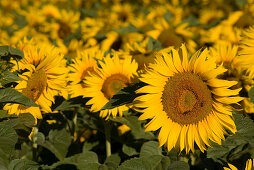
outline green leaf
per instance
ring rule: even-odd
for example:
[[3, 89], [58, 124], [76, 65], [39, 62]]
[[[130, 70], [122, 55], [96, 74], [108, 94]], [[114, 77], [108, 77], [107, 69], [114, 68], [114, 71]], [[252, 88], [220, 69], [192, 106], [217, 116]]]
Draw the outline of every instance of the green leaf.
[[136, 94], [135, 91], [140, 88], [144, 86], [146, 84], [142, 82], [132, 85], [128, 86], [124, 88], [119, 91], [110, 99], [108, 103], [105, 104], [101, 110], [109, 109], [113, 109], [114, 108], [122, 105], [131, 103], [136, 97], [140, 95], [141, 94]]
[[84, 16], [89, 17], [96, 17], [97, 15], [97, 11], [93, 9], [86, 9], [82, 8], [81, 10], [81, 14]]
[[117, 117], [111, 120], [117, 122], [124, 124], [125, 124], [131, 128], [131, 134], [133, 135], [134, 139], [147, 139], [149, 140], [157, 138], [152, 134], [154, 133], [149, 132], [145, 132], [143, 127], [142, 125], [142, 121], [138, 120], [139, 119], [135, 116], [130, 116], [126, 117]]
[[0, 126], [0, 149], [6, 153], [9, 154], [13, 153], [15, 146], [16, 142], [17, 144], [18, 137], [15, 131], [11, 126], [1, 123]]
[[72, 98], [68, 100], [63, 101], [60, 105], [55, 108], [54, 110], [67, 110], [71, 108], [77, 107], [81, 107], [79, 106], [84, 102], [84, 98], [83, 100], [82, 96], [77, 96], [79, 97]]
[[130, 146], [128, 146], [124, 144], [122, 149], [123, 153], [124, 153], [129, 156], [137, 155], [138, 153], [135, 148], [134, 148]]
[[163, 16], [166, 21], [169, 22], [170, 22], [171, 18], [174, 17], [172, 13], [169, 11], [167, 11]]
[[0, 110], [0, 119], [3, 118], [9, 117], [9, 116], [8, 112], [4, 110]]
[[98, 158], [95, 152], [87, 151], [79, 154], [75, 154], [75, 155], [64, 159], [52, 165], [53, 169], [54, 168], [60, 165], [67, 164], [75, 165], [78, 169], [91, 170], [98, 170], [98, 169], [100, 165], [98, 162]]
[[140, 158], [146, 161], [150, 168], [148, 169], [157, 169], [155, 168], [160, 167], [161, 163], [161, 161], [164, 156], [160, 155], [152, 155], [144, 157]]
[[247, 117], [245, 117], [241, 114], [237, 113], [233, 113], [235, 120], [237, 131], [234, 135], [230, 136], [227, 137], [225, 141], [222, 141], [222, 145], [219, 145], [214, 143], [212, 144], [213, 148], [209, 148], [207, 152], [207, 157], [210, 158], [214, 159], [215, 161], [219, 161], [220, 159], [226, 161], [230, 160], [231, 161], [238, 158], [239, 157], [243, 154], [249, 153], [252, 154], [253, 150], [251, 149], [254, 144], [254, 122], [250, 119]]
[[247, 4], [247, 0], [234, 0], [236, 1], [236, 5], [239, 7], [243, 7]]
[[0, 83], [4, 86], [9, 83], [14, 82], [21, 80], [21, 78], [17, 76], [18, 75], [14, 73], [9, 71], [5, 71], [3, 74], [3, 77], [0, 82], [2, 82]]
[[108, 168], [109, 170], [113, 170], [117, 169], [118, 165], [119, 166], [121, 159], [118, 155], [114, 154], [115, 155], [112, 155], [106, 158], [106, 161], [104, 163]]
[[157, 146], [159, 146], [158, 142], [154, 141], [149, 141], [145, 143], [144, 143], [141, 148], [140, 155], [140, 157], [142, 157], [154, 155], [162, 155], [162, 149]]
[[84, 151], [82, 152], [89, 151], [92, 149], [94, 149], [92, 148], [98, 145], [99, 145], [99, 141], [95, 141], [97, 142], [89, 143], [91, 142], [86, 142], [84, 143], [83, 148], [82, 150]]
[[30, 134], [32, 130], [32, 128], [35, 124], [35, 119], [33, 115], [29, 113], [23, 113], [19, 115], [19, 120], [18, 124], [14, 126], [14, 128], [18, 134], [20, 138], [21, 137], [22, 137], [26, 139]]
[[21, 50], [14, 48], [10, 46], [0, 46], [0, 56], [3, 60], [4, 59], [10, 60], [10, 57], [12, 57], [16, 59], [20, 59], [24, 58], [24, 54]]
[[248, 95], [250, 97], [250, 101], [254, 103], [254, 87], [253, 87], [249, 90]]
[[168, 168], [170, 164], [170, 162], [171, 162], [169, 157], [165, 156], [164, 156], [161, 161], [160, 164], [161, 165], [161, 169], [163, 169], [163, 170]]
[[160, 155], [150, 155], [152, 156], [148, 156], [140, 158], [134, 158], [126, 161], [121, 164], [118, 168], [118, 170], [131, 170], [135, 169], [142, 170], [144, 169], [145, 170], [149, 169], [150, 170], [156, 169], [157, 167], [162, 166], [161, 163], [162, 160], [164, 156]]
[[13, 128], [19, 123], [19, 119], [17, 115], [11, 115], [7, 117], [1, 119], [1, 123], [9, 126]]
[[50, 131], [48, 136], [49, 140], [43, 141], [45, 142], [37, 140], [38, 144], [46, 148], [50, 151], [55, 154], [55, 155], [59, 160], [63, 160], [65, 157], [68, 151], [68, 148], [71, 143], [71, 137], [69, 133], [64, 129], [60, 130], [52, 130]]
[[16, 160], [12, 160], [9, 165], [8, 168], [10, 170], [38, 170], [40, 166], [37, 163], [30, 160], [22, 159], [14, 159]]
[[176, 161], [172, 163], [171, 163], [169, 167], [168, 166], [168, 170], [189, 170], [190, 169], [189, 164], [183, 161]]
[[9, 160], [9, 155], [7, 154], [0, 148], [0, 169], [3, 170], [8, 170]]
[[3, 89], [0, 89], [0, 103], [16, 103], [24, 105], [29, 107], [34, 106], [34, 107], [38, 107], [38, 105], [36, 104], [31, 100], [27, 97], [25, 96], [21, 93], [11, 88], [7, 88]]
[[131, 24], [130, 23], [127, 27], [123, 27], [118, 29], [112, 29], [115, 31], [119, 34], [125, 34], [133, 32], [140, 32], [140, 30], [133, 25]]
[[161, 50], [162, 48], [162, 47], [161, 43], [157, 40], [156, 40], [151, 37], [149, 37], [148, 41], [147, 48], [149, 51], [156, 50]]
[[193, 16], [195, 15], [190, 14], [188, 17], [188, 18], [185, 19], [181, 22], [186, 23], [186, 22], [191, 26], [198, 26], [200, 24], [197, 18], [198, 17]]
[[146, 160], [139, 158], [134, 158], [129, 160], [128, 160], [122, 163], [117, 169], [118, 170], [137, 170], [135, 169], [142, 170], [146, 170], [150, 169], [150, 165], [149, 162], [146, 161]]

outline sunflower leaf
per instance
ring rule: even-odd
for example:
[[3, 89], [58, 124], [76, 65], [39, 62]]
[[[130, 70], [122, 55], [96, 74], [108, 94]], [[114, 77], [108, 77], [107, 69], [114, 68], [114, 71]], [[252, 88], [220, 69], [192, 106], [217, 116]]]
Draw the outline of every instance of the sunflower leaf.
[[124, 124], [125, 124], [131, 128], [131, 133], [135, 139], [146, 139], [150, 140], [155, 138], [156, 137], [152, 134], [154, 133], [149, 132], [145, 132], [143, 127], [142, 125], [142, 121], [139, 121], [137, 117], [135, 116], [130, 116], [126, 117], [117, 117], [111, 120], [117, 122]]
[[140, 157], [142, 157], [154, 155], [161, 155], [162, 149], [157, 147], [159, 146], [158, 142], [154, 141], [149, 141], [145, 143], [144, 143], [141, 148], [140, 155]]
[[172, 163], [171, 163], [169, 167], [168, 166], [168, 170], [189, 170], [190, 168], [188, 164], [189, 163], [187, 163], [183, 161], [176, 161]]
[[253, 87], [249, 90], [248, 95], [250, 97], [250, 101], [254, 103], [254, 87]]
[[133, 32], [140, 32], [140, 30], [133, 25], [131, 24], [128, 25], [128, 26], [117, 29], [112, 29], [115, 31], [119, 34], [125, 34]]
[[117, 168], [121, 161], [121, 159], [118, 155], [114, 154], [115, 155], [112, 155], [106, 158], [106, 161], [104, 163], [108, 168], [110, 170], [115, 170]]
[[38, 107], [38, 105], [36, 104], [31, 100], [27, 97], [25, 96], [21, 93], [11, 88], [3, 88], [5, 89], [0, 89], [0, 103], [16, 103], [24, 105], [29, 107], [31, 106]]
[[60, 130], [51, 130], [49, 133], [49, 137], [48, 135], [49, 140], [41, 141], [37, 140], [38, 144], [46, 148], [51, 151], [51, 152], [55, 154], [56, 157], [60, 160], [64, 160], [65, 157], [68, 151], [68, 148], [71, 143], [71, 137], [69, 133], [64, 129]]
[[112, 109], [116, 107], [131, 103], [137, 96], [142, 95], [140, 94], [136, 94], [135, 91], [140, 88], [146, 85], [142, 82], [132, 85], [128, 86], [124, 88], [119, 91], [110, 99], [108, 103], [105, 104], [101, 110], [110, 109]]
[[210, 158], [214, 159], [216, 161], [222, 160], [226, 161], [230, 160], [231, 161], [240, 157], [244, 155], [245, 154], [254, 154], [252, 153], [253, 151], [252, 147], [254, 144], [254, 122], [250, 119], [248, 117], [244, 117], [243, 115], [238, 113], [234, 113], [235, 122], [237, 130], [237, 131], [234, 135], [230, 136], [227, 137], [225, 141], [222, 141], [222, 145], [219, 145], [215, 143], [212, 144], [213, 148], [209, 148], [207, 152], [207, 157]]
[[[53, 106], [54, 107], [56, 107], [52, 109], [55, 110], [67, 110], [71, 108], [78, 107], [80, 107], [83, 102], [84, 104], [85, 99], [82, 98], [82, 96], [78, 96], [78, 97], [71, 98], [67, 100], [64, 100], [60, 105], [56, 106], [57, 107]], [[58, 100], [59, 102], [59, 99]]]
[[8, 170], [9, 161], [9, 157], [8, 154], [6, 154], [0, 147], [0, 169], [3, 170]]
[[149, 37], [147, 45], [147, 49], [150, 51], [155, 50], [161, 50], [162, 48], [162, 47], [161, 43], [157, 40], [156, 40], [151, 37]]
[[98, 157], [96, 153], [89, 151], [85, 151], [85, 152], [77, 154], [76, 154], [73, 156], [66, 158], [57, 162], [50, 166], [52, 167], [51, 168], [55, 169], [54, 168], [58, 169], [64, 165], [75, 165], [78, 169], [91, 170], [97, 170], [99, 168], [100, 164], [98, 161]]
[[1, 123], [0, 126], [0, 149], [7, 154], [12, 154], [14, 152], [15, 144], [17, 143], [18, 137], [15, 131], [11, 126]]
[[25, 159], [14, 159], [16, 160], [12, 160], [9, 165], [8, 168], [9, 169], [14, 170], [18, 170], [22, 169], [27, 170], [38, 170], [40, 166], [39, 165], [39, 164], [33, 161]]
[[[128, 160], [124, 162], [119, 166], [117, 170], [130, 170], [137, 169], [141, 170], [152, 169], [159, 169], [159, 167], [164, 167], [170, 164], [168, 163], [165, 164], [164, 156], [160, 155], [150, 155], [152, 156], [148, 156], [140, 158], [135, 158]], [[162, 162], [163, 159], [163, 165], [161, 164]], [[167, 169], [166, 167], [165, 169]]]
[[21, 78], [17, 76], [18, 75], [14, 73], [9, 71], [5, 71], [3, 74], [3, 77], [0, 81], [1, 85], [5, 86], [6, 85], [12, 82], [18, 81], [22, 79]]
[[9, 61], [10, 59], [10, 57], [12, 57], [19, 60], [23, 58], [24, 58], [24, 54], [21, 50], [14, 48], [10, 46], [0, 46], [0, 56], [1, 58], [6, 60]]
[[138, 153], [135, 148], [129, 146], [125, 144], [124, 144], [122, 149], [123, 153], [124, 153], [129, 156], [137, 155]]
[[129, 160], [128, 160], [122, 163], [117, 169], [118, 170], [131, 170], [135, 169], [144, 170], [150, 169], [149, 162], [146, 161], [146, 160], [139, 158], [134, 158]]
[[33, 115], [29, 113], [23, 113], [19, 115], [19, 119], [17, 120], [19, 120], [18, 124], [14, 126], [14, 130], [15, 129], [17, 133], [20, 138], [27, 139], [27, 138], [30, 134], [32, 130], [32, 128], [35, 124], [35, 119]]

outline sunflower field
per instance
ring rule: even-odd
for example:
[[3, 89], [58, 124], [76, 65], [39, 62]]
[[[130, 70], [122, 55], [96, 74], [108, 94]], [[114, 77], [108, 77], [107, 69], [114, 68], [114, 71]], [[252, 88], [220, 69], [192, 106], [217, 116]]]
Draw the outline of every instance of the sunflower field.
[[0, 170], [176, 170], [221, 170], [254, 170], [254, 164], [254, 0], [0, 0]]

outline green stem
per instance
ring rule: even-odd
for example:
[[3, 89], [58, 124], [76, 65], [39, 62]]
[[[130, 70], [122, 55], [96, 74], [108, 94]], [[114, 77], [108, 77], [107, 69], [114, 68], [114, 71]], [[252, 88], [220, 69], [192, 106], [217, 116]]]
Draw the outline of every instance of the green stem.
[[73, 128], [72, 135], [74, 136], [76, 130], [77, 122], [78, 108], [75, 108], [74, 112], [73, 123]]
[[35, 137], [38, 132], [38, 128], [36, 127], [34, 127], [34, 130], [32, 140], [33, 141], [32, 148], [32, 157], [33, 161], [37, 161], [37, 146], [38, 148], [37, 141], [37, 137]]
[[110, 141], [111, 135], [111, 126], [109, 121], [104, 121], [105, 132], [106, 142], [106, 154], [108, 158], [111, 154], [111, 139]]

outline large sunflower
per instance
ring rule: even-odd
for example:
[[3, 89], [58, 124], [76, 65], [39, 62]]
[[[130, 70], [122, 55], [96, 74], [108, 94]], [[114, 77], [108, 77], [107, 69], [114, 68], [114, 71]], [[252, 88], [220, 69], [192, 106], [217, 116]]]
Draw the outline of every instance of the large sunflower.
[[160, 129], [159, 136], [159, 146], [166, 145], [169, 151], [174, 147], [181, 152], [184, 148], [187, 153], [191, 150], [194, 153], [194, 143], [196, 143], [202, 152], [208, 148], [205, 146], [211, 146], [210, 140], [221, 145], [221, 139], [225, 139], [223, 134], [228, 134], [226, 130], [236, 133], [236, 129], [229, 104], [240, 101], [241, 97], [236, 97], [240, 89], [233, 90], [227, 89], [238, 82], [217, 79], [218, 75], [227, 71], [222, 65], [217, 68], [214, 60], [208, 58], [208, 51], [206, 48], [202, 53], [200, 49], [189, 59], [185, 45], [181, 45], [179, 52], [172, 48], [163, 51], [157, 54], [155, 63], [150, 65], [150, 69], [146, 73], [141, 76], [140, 80], [149, 84], [137, 90], [137, 93], [146, 93], [146, 95], [141, 95], [134, 100], [134, 106], [143, 113], [139, 118], [140, 120], [153, 119], [145, 126], [147, 131], [155, 131]]
[[[86, 103], [91, 106], [91, 111], [97, 112], [111, 99], [113, 95], [115, 95], [118, 91], [132, 83], [132, 77], [138, 73], [136, 73], [138, 66], [138, 64], [130, 58], [126, 58], [120, 61], [118, 54], [114, 53], [112, 59], [109, 54], [104, 58], [104, 62], [99, 62], [101, 68], [96, 68], [95, 73], [88, 77], [84, 81], [86, 85], [84, 96], [93, 98]], [[115, 118], [118, 112], [120, 116], [122, 116], [122, 112], [128, 109], [128, 107], [124, 105], [111, 109], [107, 109], [100, 111], [100, 116], [104, 118], [109, 118], [110, 114]]]
[[92, 52], [89, 53], [85, 52], [78, 52], [77, 58], [73, 59], [74, 63], [70, 65], [69, 69], [70, 69], [69, 77], [69, 81], [71, 82], [69, 86], [70, 93], [72, 97], [80, 96], [81, 95], [85, 95], [85, 89], [86, 85], [85, 85], [83, 80], [88, 76], [89, 76], [89, 73], [92, 73], [97, 66], [97, 62], [95, 59], [95, 58], [100, 59], [103, 57], [104, 53], [100, 51]]
[[45, 45], [40, 45], [40, 47], [27, 43], [29, 44], [24, 45], [20, 45], [23, 49], [24, 55], [24, 59], [20, 60], [16, 68], [29, 70], [20, 76], [22, 80], [18, 81], [18, 84], [15, 88], [33, 101], [41, 107], [29, 107], [29, 108], [19, 104], [7, 104], [3, 109], [8, 110], [9, 114], [17, 114], [30, 112], [36, 118], [42, 119], [41, 111], [47, 112], [51, 112], [50, 106], [54, 100], [54, 95], [60, 94], [64, 89], [66, 85], [66, 70], [65, 68], [66, 62], [63, 57], [63, 55], [59, 53], [57, 49], [51, 46]]

